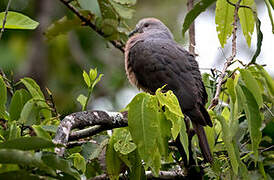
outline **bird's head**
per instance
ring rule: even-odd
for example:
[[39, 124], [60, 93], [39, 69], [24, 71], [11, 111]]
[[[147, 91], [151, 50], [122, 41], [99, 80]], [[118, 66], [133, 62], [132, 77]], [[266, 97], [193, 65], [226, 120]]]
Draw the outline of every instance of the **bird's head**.
[[169, 38], [173, 39], [173, 36], [169, 29], [159, 20], [155, 18], [143, 18], [145, 19], [141, 19], [137, 24], [135, 28], [129, 35], [129, 37], [130, 37], [137, 33], [149, 33], [154, 34], [160, 32], [166, 34]]

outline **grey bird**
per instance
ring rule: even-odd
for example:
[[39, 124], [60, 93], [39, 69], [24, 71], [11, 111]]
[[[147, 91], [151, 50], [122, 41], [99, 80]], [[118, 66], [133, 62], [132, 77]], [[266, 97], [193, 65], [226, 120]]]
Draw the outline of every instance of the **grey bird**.
[[179, 102], [182, 112], [190, 118], [194, 129], [198, 137], [201, 151], [206, 162], [211, 162], [213, 160], [203, 126], [208, 126], [212, 127], [212, 122], [205, 106], [207, 102], [207, 95], [195, 57], [174, 41], [173, 36], [169, 29], [159, 20], [155, 18], [146, 18], [139, 21], [134, 31], [129, 35], [130, 37], [126, 44], [125, 53], [125, 67], [127, 76], [131, 84], [136, 86], [146, 92], [154, 94], [158, 88], [165, 86], [165, 90], [172, 90]]

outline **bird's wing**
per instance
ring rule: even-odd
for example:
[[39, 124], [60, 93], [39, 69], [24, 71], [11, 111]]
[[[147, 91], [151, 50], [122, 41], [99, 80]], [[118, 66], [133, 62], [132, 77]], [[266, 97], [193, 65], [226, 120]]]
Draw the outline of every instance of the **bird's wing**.
[[185, 102], [181, 104], [183, 112], [194, 108], [199, 96], [198, 89], [196, 84], [196, 80], [193, 76], [191, 64], [187, 58], [184, 53], [177, 49], [177, 45], [169, 41], [157, 39], [153, 39], [151, 40], [139, 41], [130, 49], [128, 59], [128, 66], [131, 66], [140, 87], [144, 87], [144, 90], [149, 91], [153, 93], [159, 88], [167, 84], [166, 89], [169, 89], [173, 91], [179, 100], [181, 102]]

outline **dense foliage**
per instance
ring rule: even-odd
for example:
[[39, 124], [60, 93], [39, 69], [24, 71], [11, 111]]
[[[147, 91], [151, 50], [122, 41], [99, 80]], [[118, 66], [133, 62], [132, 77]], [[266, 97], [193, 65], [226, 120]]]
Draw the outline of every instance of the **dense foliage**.
[[[274, 179], [274, 173], [274, 107], [274, 81], [261, 64], [256, 64], [256, 59], [260, 52], [263, 38], [254, 0], [231, 1], [221, 0], [200, 0], [186, 16], [183, 26], [183, 36], [197, 16], [216, 2], [215, 19], [219, 40], [222, 47], [226, 44], [227, 40], [233, 33], [233, 28], [232, 24], [235, 19], [235, 7], [237, 3], [241, 2], [238, 14], [246, 43], [250, 46], [251, 36], [256, 26], [257, 37], [257, 49], [247, 65], [234, 58], [230, 64], [236, 63], [240, 64], [236, 69], [226, 70], [226, 75], [222, 81], [222, 90], [219, 96], [219, 103], [215, 108], [208, 110], [214, 124], [213, 128], [206, 127], [206, 133], [214, 159], [213, 164], [204, 164], [196, 136], [189, 142], [187, 128], [178, 101], [171, 91], [163, 92], [159, 88], [154, 96], [143, 92], [139, 94], [121, 111], [128, 111], [128, 127], [116, 128], [110, 133], [102, 132], [94, 136], [65, 144], [54, 144], [52, 141], [56, 134], [57, 128], [65, 114], [60, 115], [57, 111], [52, 92], [48, 88], [44, 93], [32, 78], [26, 77], [22, 78], [17, 82], [10, 76], [1, 71], [0, 82], [0, 179], [72, 179], [91, 178], [106, 173], [110, 179], [118, 179], [122, 177], [132, 179], [146, 179], [146, 172], [150, 171], [156, 178], [160, 171], [187, 171], [182, 156], [174, 143], [178, 137], [188, 161], [190, 155], [194, 156], [196, 163], [207, 179]], [[121, 51], [127, 39], [128, 28], [126, 24], [126, 19], [131, 19], [134, 12], [133, 7], [137, 0], [74, 0], [66, 3], [73, 13], [63, 17], [50, 25], [45, 33], [46, 39], [53, 40], [59, 36], [77, 28], [90, 27]], [[83, 81], [86, 85], [86, 90], [78, 94], [77, 100], [80, 104], [82, 112], [86, 110], [96, 84], [104, 83], [103, 75], [97, 73], [97, 69], [91, 69], [87, 72], [83, 71]], [[5, 29], [35, 29], [39, 23], [20, 13], [9, 11], [7, 17]], [[209, 98], [207, 108], [216, 94], [216, 85], [222, 73], [217, 71], [210, 73], [203, 73], [203, 79]], [[58, 156], [53, 149], [57, 147], [65, 147], [66, 151], [63, 157]], [[273, 0], [265, 0], [270, 16], [274, 5]], [[0, 17], [1, 23], [5, 16], [6, 12], [1, 12]], [[190, 144], [192, 153], [188, 152]]]

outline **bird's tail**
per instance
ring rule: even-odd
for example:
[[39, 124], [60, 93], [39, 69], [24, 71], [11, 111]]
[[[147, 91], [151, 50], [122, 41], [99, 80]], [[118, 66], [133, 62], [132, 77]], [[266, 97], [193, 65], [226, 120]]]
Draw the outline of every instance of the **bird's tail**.
[[207, 162], [212, 163], [213, 159], [209, 146], [205, 132], [203, 126], [197, 123], [192, 121], [192, 124], [195, 131], [198, 137], [199, 143], [200, 148], [203, 155], [203, 156]]

